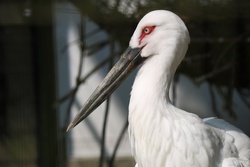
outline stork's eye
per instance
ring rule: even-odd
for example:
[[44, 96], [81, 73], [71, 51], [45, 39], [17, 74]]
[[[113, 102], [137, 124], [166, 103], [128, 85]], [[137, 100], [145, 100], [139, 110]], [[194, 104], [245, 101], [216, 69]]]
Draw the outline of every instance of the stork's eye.
[[155, 26], [146, 26], [145, 28], [144, 26], [143, 33], [148, 34], [149, 34], [154, 30]]
[[145, 29], [144, 27], [144, 33], [148, 34], [149, 32], [150, 34], [150, 30], [147, 26]]
[[139, 38], [139, 44], [141, 44], [142, 39], [147, 35], [149, 35], [155, 28], [155, 26], [147, 26], [143, 28], [142, 31], [141, 36]]

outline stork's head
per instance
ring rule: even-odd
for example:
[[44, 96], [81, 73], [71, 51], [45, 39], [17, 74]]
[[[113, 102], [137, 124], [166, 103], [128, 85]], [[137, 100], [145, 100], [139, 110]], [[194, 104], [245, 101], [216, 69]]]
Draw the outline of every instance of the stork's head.
[[[159, 52], [166, 52], [167, 48], [171, 48], [173, 51], [177, 51], [183, 50], [181, 51], [185, 53], [175, 53], [174, 55], [178, 56], [179, 55], [183, 57], [174, 59], [182, 59], [186, 52], [190, 39], [188, 31], [185, 25], [181, 19], [175, 14], [169, 11], [163, 10], [157, 10], [149, 13], [144, 16], [140, 21], [131, 39], [129, 44], [131, 48], [142, 48], [141, 53], [141, 57], [148, 57], [159, 54]], [[162, 54], [168, 54], [164, 53]]]
[[171, 62], [168, 63], [172, 63], [177, 64], [181, 61], [185, 54], [188, 46], [189, 40], [189, 34], [187, 29], [185, 25], [179, 17], [173, 13], [168, 11], [160, 10], [156, 10], [158, 11], [153, 11], [144, 16], [139, 23], [130, 41], [128, 49], [124, 52], [120, 59], [111, 70], [104, 79], [95, 90], [77, 115], [67, 129], [70, 130], [74, 127], [91, 113], [104, 101], [108, 98], [108, 97], [133, 70], [143, 62], [150, 57], [156, 56], [160, 54], [165, 54]]

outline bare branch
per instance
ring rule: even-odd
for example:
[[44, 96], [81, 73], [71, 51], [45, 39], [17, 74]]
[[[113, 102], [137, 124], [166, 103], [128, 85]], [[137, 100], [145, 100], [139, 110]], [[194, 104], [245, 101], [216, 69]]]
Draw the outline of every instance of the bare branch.
[[221, 117], [220, 113], [218, 112], [217, 107], [216, 98], [214, 93], [213, 86], [212, 84], [209, 84], [209, 88], [210, 94], [212, 105], [212, 110], [214, 114], [218, 117]]
[[[110, 97], [108, 97], [106, 102], [106, 106], [104, 120], [102, 132], [101, 148], [101, 152], [99, 162], [99, 167], [103, 167], [104, 163], [105, 153], [105, 138], [106, 140], [107, 121], [109, 112], [110, 102]], [[110, 52], [112, 56], [114, 53], [114, 49], [115, 51], [114, 45], [115, 41], [111, 38], [111, 41]], [[113, 65], [113, 59], [110, 59], [109, 62], [109, 69], [111, 69]]]
[[212, 71], [209, 73], [203, 75], [193, 80], [195, 81], [195, 82], [199, 84], [206, 80], [215, 76], [227, 70], [231, 67], [231, 64], [229, 63], [225, 65], [218, 69], [216, 69]]
[[[66, 131], [69, 121], [70, 118], [70, 114], [71, 108], [74, 102], [76, 94], [80, 84], [79, 83], [82, 71], [83, 66], [83, 62], [85, 55], [86, 57], [86, 52], [84, 52], [85, 47], [84, 42], [82, 42], [81, 49], [80, 61], [79, 62], [78, 73], [76, 79], [76, 86], [74, 90], [71, 95], [71, 98], [66, 111], [66, 115], [63, 127], [63, 131], [64, 130]], [[84, 27], [85, 29], [84, 25], [83, 18], [81, 18], [80, 31], [80, 35], [81, 35], [80, 37], [81, 41], [84, 41], [83, 37], [84, 31]]]
[[125, 133], [129, 124], [127, 120], [124, 125], [117, 141], [112, 155], [109, 161], [109, 167], [114, 167], [114, 161], [117, 153], [118, 147], [119, 149], [120, 144]]
[[101, 62], [96, 66], [87, 74], [82, 78], [80, 80], [79, 78], [78, 85], [77, 87], [77, 85], [73, 88], [71, 90], [58, 100], [57, 100], [56, 104], [61, 103], [62, 103], [74, 94], [74, 91], [76, 91], [76, 88], [77, 90], [79, 85], [83, 83], [93, 74], [105, 65], [111, 60], [109, 59], [113, 59], [114, 57], [114, 55], [110, 55], [110, 56]]

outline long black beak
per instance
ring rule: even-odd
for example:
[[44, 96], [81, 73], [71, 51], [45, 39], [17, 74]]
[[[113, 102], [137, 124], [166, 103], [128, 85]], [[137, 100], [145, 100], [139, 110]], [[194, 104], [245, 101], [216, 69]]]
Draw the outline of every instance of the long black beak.
[[85, 103], [78, 114], [76, 115], [74, 119], [70, 124], [67, 129], [68, 132], [72, 129], [90, 114], [109, 97], [116, 89], [129, 74], [146, 59], [142, 57], [141, 58], [140, 51], [141, 53], [141, 48], [134, 48], [128, 47], [116, 64], [114, 66], [103, 80]]

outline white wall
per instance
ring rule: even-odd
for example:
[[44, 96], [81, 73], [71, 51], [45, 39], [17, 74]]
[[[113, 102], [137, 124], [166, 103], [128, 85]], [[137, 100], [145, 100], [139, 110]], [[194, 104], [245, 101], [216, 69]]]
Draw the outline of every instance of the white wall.
[[[68, 3], [60, 3], [55, 5], [55, 40], [57, 47], [56, 49], [58, 65], [57, 72], [58, 70], [58, 96], [61, 97], [67, 93], [70, 89], [74, 87], [76, 83], [75, 80], [77, 75], [80, 56], [80, 48], [74, 41], [78, 40], [80, 35], [79, 32], [80, 19], [82, 19], [80, 14], [74, 6]], [[100, 144], [103, 120], [104, 118], [105, 102], [94, 113], [81, 123], [69, 133], [70, 136], [68, 152], [69, 156], [76, 157], [98, 157], [100, 153]], [[127, 111], [127, 107], [119, 99], [125, 97], [117, 97], [116, 92], [115, 95], [111, 97], [111, 102], [106, 138], [106, 152], [109, 156], [112, 152], [115, 144], [123, 126], [126, 121]], [[107, 67], [100, 70], [88, 79], [86, 83], [81, 86], [78, 93], [72, 109], [72, 117], [76, 114], [100, 81], [102, 80], [107, 71]], [[102, 60], [109, 56], [109, 45], [95, 55], [87, 56], [84, 60], [84, 66], [82, 72], [82, 77], [91, 70]], [[119, 156], [130, 156], [130, 147], [126, 135], [119, 150]], [[89, 45], [94, 42], [109, 38], [105, 32], [101, 32], [85, 41]], [[60, 125], [63, 125], [65, 118], [67, 103], [60, 106]], [[97, 28], [95, 24], [85, 18], [86, 25], [86, 33]], [[124, 85], [119, 90], [121, 92], [129, 89]], [[128, 103], [129, 94], [127, 90], [126, 94], [121, 96], [126, 96], [127, 102]], [[71, 44], [65, 51], [64, 49], [67, 44]]]

